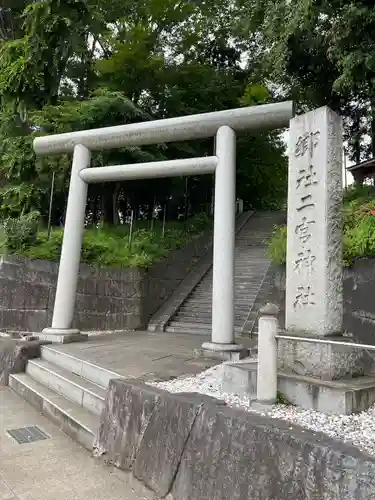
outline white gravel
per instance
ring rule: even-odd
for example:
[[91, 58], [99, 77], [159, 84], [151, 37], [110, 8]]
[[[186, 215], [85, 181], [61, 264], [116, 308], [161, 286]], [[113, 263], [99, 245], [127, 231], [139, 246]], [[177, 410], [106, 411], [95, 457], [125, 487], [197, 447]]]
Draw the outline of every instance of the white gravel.
[[274, 418], [282, 419], [314, 431], [322, 432], [331, 437], [354, 445], [365, 452], [375, 456], [375, 405], [362, 413], [350, 415], [329, 415], [310, 410], [304, 410], [290, 405], [273, 405], [266, 409], [258, 410], [251, 405], [255, 402], [251, 398], [234, 393], [228, 393], [222, 392], [222, 384], [223, 364], [213, 367], [195, 376], [180, 378], [171, 381], [154, 383], [149, 384], [173, 393], [190, 392], [195, 392], [207, 395], [224, 401], [228, 406], [240, 408], [252, 412], [256, 412]]

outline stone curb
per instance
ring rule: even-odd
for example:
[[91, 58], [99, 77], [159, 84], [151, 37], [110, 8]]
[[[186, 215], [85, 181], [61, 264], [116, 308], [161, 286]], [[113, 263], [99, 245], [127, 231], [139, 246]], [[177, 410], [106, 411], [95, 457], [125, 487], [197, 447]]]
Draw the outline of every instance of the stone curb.
[[363, 453], [355, 447], [329, 438], [323, 434], [311, 432], [285, 422], [230, 408], [216, 400], [197, 394], [172, 394], [135, 381], [112, 380], [109, 387], [105, 407], [102, 414], [94, 453], [108, 463], [129, 471], [161, 498], [168, 496], [174, 500], [201, 500], [207, 498], [214, 500], [243, 500], [248, 499], [271, 500], [363, 500], [375, 497], [375, 459]]

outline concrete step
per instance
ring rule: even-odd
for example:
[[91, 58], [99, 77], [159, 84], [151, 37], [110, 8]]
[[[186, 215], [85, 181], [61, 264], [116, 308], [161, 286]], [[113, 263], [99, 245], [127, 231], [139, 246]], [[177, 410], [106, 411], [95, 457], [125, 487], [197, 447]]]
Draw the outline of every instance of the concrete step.
[[[197, 319], [202, 320], [202, 322], [207, 322], [207, 321], [211, 323], [212, 317], [213, 316], [209, 313], [201, 311], [184, 310], [180, 310], [174, 317], [174, 319], [178, 319], [180, 320], [187, 319], [191, 320], [190, 319], [194, 320]], [[243, 314], [235, 314], [235, 320], [243, 320], [246, 315], [247, 319], [247, 315]]]
[[18, 394], [38, 410], [42, 414], [56, 424], [61, 430], [74, 439], [90, 451], [92, 450], [99, 422], [99, 418], [80, 406], [62, 396], [35, 380], [30, 375], [23, 373], [18, 374], [11, 374], [9, 380], [9, 386]]
[[258, 270], [255, 274], [255, 272], [251, 275], [243, 275], [241, 272], [241, 276], [236, 277], [235, 280], [235, 287], [241, 286], [254, 287], [259, 286], [259, 280], [263, 280], [266, 270], [264, 271], [258, 272]]
[[265, 258], [266, 255], [268, 250], [268, 243], [265, 243], [263, 239], [251, 241], [251, 237], [250, 239], [241, 239], [236, 242], [236, 243], [240, 249], [240, 254], [241, 256], [243, 252], [247, 250], [252, 253], [257, 252], [257, 256], [260, 258]]
[[261, 278], [263, 279], [266, 272], [266, 269], [260, 268], [259, 266], [255, 269], [250, 271], [250, 272], [245, 269], [242, 272], [241, 269], [235, 277], [235, 283], [240, 285], [244, 284], [248, 284], [250, 286], [254, 285], [253, 286], [257, 284], [259, 279]]
[[74, 374], [93, 383], [103, 388], [108, 388], [110, 380], [116, 378], [124, 378], [117, 373], [101, 367], [66, 353], [52, 346], [43, 346], [41, 350], [41, 359], [49, 362], [57, 366], [70, 371]]
[[263, 254], [261, 256], [254, 253], [252, 249], [250, 247], [244, 248], [242, 254], [237, 254], [235, 262], [235, 269], [242, 269], [246, 270], [247, 269], [252, 272], [265, 268], [269, 265], [269, 261], [268, 257]]
[[206, 330], [198, 329], [185, 328], [184, 326], [167, 326], [165, 329], [166, 332], [172, 333], [191, 334], [204, 335], [211, 336], [211, 328]]
[[[266, 270], [260, 270], [258, 269], [249, 274], [246, 270], [239, 272], [239, 275], [235, 276], [235, 287], [240, 286], [246, 285], [251, 286], [255, 286], [260, 277], [263, 279], [265, 274]], [[212, 289], [212, 280], [209, 282], [202, 282], [195, 287], [195, 290], [204, 289], [208, 289], [206, 290]]]
[[263, 258], [262, 260], [254, 258], [254, 257], [250, 255], [250, 252], [247, 252], [246, 259], [245, 261], [245, 255], [244, 258], [244, 262], [236, 263], [235, 266], [235, 270], [240, 269], [248, 272], [249, 276], [250, 275], [255, 272], [255, 273], [265, 269], [269, 266], [269, 260]]
[[246, 272], [246, 276], [247, 276], [251, 277], [254, 273], [256, 274], [260, 272], [266, 268], [268, 264], [268, 262], [264, 262], [254, 261], [251, 256], [252, 255], [248, 255], [247, 254], [246, 259], [247, 260], [242, 263], [236, 263], [235, 266], [235, 275], [237, 275], [240, 279], [241, 275], [236, 273], [242, 271]]
[[[185, 301], [184, 305], [190, 304], [193, 305], [200, 305], [204, 306], [208, 305], [210, 308], [212, 303], [211, 299], [210, 301], [209, 301], [203, 297], [195, 297], [195, 295], [193, 295]], [[254, 302], [256, 297], [257, 296], [251, 296], [247, 299], [240, 297], [235, 299], [235, 307], [238, 306], [244, 306], [249, 308]]]
[[[212, 323], [211, 319], [207, 318], [201, 319], [203, 318], [179, 317], [174, 317], [168, 324], [167, 326], [176, 326], [183, 325], [187, 324], [192, 327], [193, 325], [197, 326], [201, 325], [207, 328], [211, 329]], [[241, 318], [237, 318], [234, 322], [235, 328], [242, 328], [247, 322], [245, 317]], [[251, 321], [249, 325], [252, 325]]]
[[[255, 295], [259, 292], [260, 282], [259, 284], [260, 279], [258, 279], [254, 282], [248, 283], [244, 282], [240, 284], [236, 285], [234, 289], [236, 294], [243, 295], [243, 294], [250, 295]], [[192, 294], [197, 295], [204, 295], [212, 298], [212, 287], [209, 288], [197, 288], [192, 291]]]
[[[211, 330], [212, 325], [211, 321], [204, 321], [196, 320], [195, 322], [193, 318], [185, 318], [181, 319], [177, 318], [168, 324], [168, 326], [173, 327], [181, 327], [185, 328], [185, 325], [189, 325], [187, 329], [193, 329], [194, 324], [194, 329], [198, 330], [202, 329], [207, 330]], [[234, 324], [236, 330], [241, 330], [246, 322], [245, 320], [237, 320]]]
[[[211, 336], [212, 331], [211, 328], [207, 329], [208, 330], [198, 329], [187, 328], [184, 326], [167, 326], [165, 330], [166, 332], [173, 333], [189, 334], [204, 335]], [[241, 334], [241, 328], [235, 328], [235, 333], [239, 335]]]
[[86, 409], [96, 415], [100, 415], [105, 402], [106, 389], [83, 378], [74, 374], [67, 370], [42, 359], [37, 359], [33, 360], [29, 360], [26, 367], [26, 372], [29, 376], [42, 384], [48, 388], [64, 396], [71, 401]]
[[[237, 291], [241, 291], [245, 289], [250, 292], [252, 291], [256, 291], [259, 289], [260, 283], [263, 279], [265, 273], [261, 273], [259, 276], [248, 278], [250, 279], [243, 279], [236, 281], [234, 289]], [[201, 292], [208, 293], [212, 293], [212, 288], [213, 290], [212, 284], [201, 284], [193, 289], [193, 293]]]
[[[243, 287], [251, 288], [256, 289], [259, 285], [259, 281], [260, 277], [263, 280], [265, 272], [264, 272], [258, 274], [260, 275], [246, 277], [242, 276], [235, 281], [234, 289], [243, 289]], [[212, 287], [213, 289], [212, 283], [202, 283], [194, 288], [194, 291], [201, 291], [212, 292]]]
[[183, 305], [182, 307], [192, 309], [197, 309], [206, 311], [210, 310], [211, 312], [212, 308], [212, 303], [211, 301], [209, 302], [203, 299], [201, 300], [191, 298], [193, 299], [188, 299]]
[[[207, 311], [179, 310], [170, 320], [170, 321], [190, 319], [191, 318], [197, 318], [203, 323], [211, 323], [212, 319], [211, 311]], [[239, 310], [235, 309], [235, 320], [238, 321], [240, 320], [244, 322], [247, 320], [248, 314], [248, 310]]]
[[[188, 301], [184, 303], [184, 305], [178, 310], [176, 314], [181, 311], [186, 312], [202, 312], [203, 314], [207, 314], [212, 315], [212, 304], [193, 302]], [[239, 315], [248, 314], [252, 307], [251, 301], [250, 303], [244, 305], [238, 304], [235, 305], [235, 314]]]
[[[264, 248], [257, 248], [251, 245], [248, 245], [246, 241], [240, 241], [236, 253], [235, 251], [236, 264], [240, 264], [245, 263], [253, 267], [255, 263], [264, 265], [268, 261], [267, 252]], [[248, 260], [250, 256], [252, 260]]]
[[259, 268], [263, 268], [267, 266], [268, 260], [264, 255], [260, 256], [256, 254], [249, 248], [244, 248], [241, 253], [237, 253], [235, 263], [235, 269], [240, 269], [240, 268], [244, 269], [255, 270]]
[[211, 317], [212, 315], [212, 309], [211, 305], [199, 307], [198, 305], [194, 306], [193, 304], [187, 303], [181, 307], [176, 314], [180, 313], [178, 312], [183, 312], [195, 314], [203, 314], [207, 315]]
[[189, 327], [194, 325], [195, 327], [200, 328], [200, 327], [205, 328], [211, 329], [211, 327], [212, 323], [210, 319], [204, 320], [205, 319], [195, 318], [183, 318], [176, 316], [178, 317], [173, 318], [173, 320], [169, 322], [168, 326], [178, 326], [189, 325]]
[[[212, 326], [211, 322], [207, 323], [201, 322], [195, 322], [197, 323], [190, 322], [188, 323], [184, 321], [178, 322], [180, 321], [174, 321], [173, 324], [168, 324], [166, 328], [172, 328], [177, 329], [181, 328], [185, 330], [190, 332], [194, 330], [197, 333], [203, 332], [203, 333], [207, 331], [211, 333]], [[244, 327], [245, 321], [238, 321], [234, 323], [234, 328], [236, 332], [242, 332]], [[243, 330], [246, 331], [248, 330]]]
[[[244, 294], [235, 296], [235, 306], [243, 306], [248, 309], [252, 306], [256, 299], [256, 295], [248, 295]], [[211, 306], [212, 300], [206, 296], [202, 295], [194, 295], [184, 303], [189, 304], [195, 304], [199, 303]]]
[[177, 313], [173, 318], [173, 321], [183, 322], [211, 324], [212, 317], [208, 314], [201, 314], [182, 312]]
[[174, 320], [170, 322], [168, 326], [172, 328], [176, 327], [177, 328], [183, 328], [189, 330], [211, 330], [211, 324], [205, 324], [196, 322], [188, 322], [176, 321]]
[[[258, 294], [259, 286], [256, 290], [254, 289], [249, 289], [245, 287], [242, 289], [237, 289], [235, 292], [235, 299], [242, 301], [246, 300], [248, 302], [257, 298]], [[193, 291], [190, 296], [190, 300], [200, 298], [211, 301], [212, 299], [212, 291]]]
[[[212, 310], [212, 304], [193, 302], [185, 302], [185, 304], [178, 310], [176, 314], [180, 311], [190, 312], [200, 312], [208, 314], [211, 314]], [[248, 314], [251, 309], [253, 304], [250, 302], [243, 304], [236, 304], [234, 308], [236, 314], [244, 314], [244, 313]]]

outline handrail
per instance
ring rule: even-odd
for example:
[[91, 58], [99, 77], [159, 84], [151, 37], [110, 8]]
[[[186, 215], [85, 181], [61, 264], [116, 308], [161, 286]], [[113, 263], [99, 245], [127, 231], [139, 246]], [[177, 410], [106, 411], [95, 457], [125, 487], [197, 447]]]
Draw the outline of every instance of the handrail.
[[279, 340], [284, 340], [297, 341], [311, 343], [331, 345], [349, 347], [356, 349], [372, 350], [375, 351], [375, 345], [360, 344], [356, 343], [348, 342], [344, 342], [332, 340], [327, 340], [318, 338], [300, 337], [284, 335], [276, 335], [275, 338]]

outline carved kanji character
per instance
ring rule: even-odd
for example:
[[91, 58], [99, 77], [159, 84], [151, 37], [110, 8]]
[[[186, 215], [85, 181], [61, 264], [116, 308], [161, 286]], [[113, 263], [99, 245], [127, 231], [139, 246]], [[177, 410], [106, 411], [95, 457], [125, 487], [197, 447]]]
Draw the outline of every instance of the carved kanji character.
[[311, 220], [310, 221], [305, 217], [303, 217], [301, 223], [296, 226], [295, 230], [295, 234], [298, 236], [301, 243], [304, 244], [310, 239], [312, 235], [309, 231], [309, 225], [314, 224], [315, 224], [315, 221]]
[[306, 169], [302, 169], [299, 171], [299, 175], [297, 179], [297, 190], [301, 185], [301, 183], [304, 187], [308, 187], [317, 184], [316, 176], [316, 172], [314, 169], [313, 165], [311, 165]]
[[312, 253], [311, 249], [306, 249], [298, 253], [298, 257], [295, 261], [295, 270], [299, 271], [304, 269], [310, 272], [313, 270], [313, 264], [316, 260], [316, 256], [312, 254]]
[[294, 303], [294, 308], [307, 306], [310, 305], [315, 305], [315, 301], [314, 300], [315, 294], [311, 291], [311, 287], [309, 286], [300, 286], [297, 290]]

